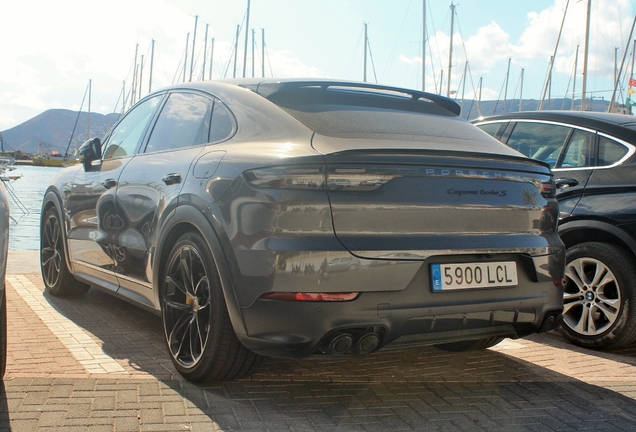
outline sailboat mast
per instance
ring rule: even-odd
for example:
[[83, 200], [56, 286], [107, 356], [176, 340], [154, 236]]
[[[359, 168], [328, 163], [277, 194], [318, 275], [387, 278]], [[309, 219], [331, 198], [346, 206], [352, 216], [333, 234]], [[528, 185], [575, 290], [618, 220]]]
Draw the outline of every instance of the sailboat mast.
[[468, 64], [468, 61], [466, 61], [463, 75], [462, 88], [462, 95], [461, 108], [462, 112], [464, 108], [465, 92], [465, 88], [467, 75]]
[[571, 110], [575, 110], [575, 94], [576, 80], [578, 63], [579, 45], [577, 45], [576, 51], [574, 68], [573, 81], [572, 97]]
[[234, 55], [233, 77], [234, 78], [236, 78], [236, 72], [237, 56], [238, 46], [238, 42], [240, 35], [240, 25], [237, 25], [236, 36], [235, 40]]
[[156, 40], [152, 39], [151, 44], [151, 53], [150, 62], [149, 69], [150, 67], [149, 78], [149, 87], [148, 92], [151, 93], [152, 91], [152, 74], [153, 72], [154, 54], [155, 41]]
[[201, 80], [204, 81], [205, 79], [205, 73], [207, 61], [207, 48], [208, 38], [209, 24], [206, 23], [205, 33], [204, 40], [204, 46], [203, 53], [204, 57], [203, 58], [203, 65], [201, 75]]
[[189, 37], [190, 33], [188, 31], [186, 39], [185, 56], [183, 68], [183, 82], [187, 81], [186, 80], [187, 60], [188, 55]]
[[519, 108], [519, 112], [523, 111], [522, 110], [523, 94], [523, 88], [524, 72], [524, 68], [521, 68], [520, 87], [520, 91]]
[[452, 62], [453, 44], [454, 23], [455, 5], [451, 2], [450, 8], [451, 10], [451, 22], [450, 35], [449, 58], [447, 84], [447, 92], [446, 97], [450, 97], [451, 73]]
[[480, 118], [482, 115], [481, 109], [482, 91], [482, 85], [483, 77], [480, 77], [479, 82], [479, 92], [477, 108], [478, 108], [478, 114]]
[[544, 86], [543, 92], [539, 108], [542, 111], [547, 89], [551, 84], [550, 82], [552, 74], [552, 71], [558, 48], [566, 16], [569, 4], [569, 0], [567, 0], [560, 28], [555, 46], [554, 52], [551, 58], [549, 69], [547, 76], [548, 76], [547, 80]]
[[511, 62], [511, 58], [509, 58], [506, 76], [505, 83], [503, 106], [502, 113], [505, 113], [506, 111], [507, 94], [509, 81], [509, 75]]
[[214, 50], [214, 42], [215, 42], [214, 38], [211, 38], [211, 49], [210, 58], [209, 77], [210, 81], [212, 78], [212, 73]]
[[91, 139], [90, 138], [90, 121], [91, 103], [92, 83], [92, 79], [89, 79], [88, 98], [88, 105], [87, 126], [87, 140]]
[[367, 82], [367, 45], [368, 41], [367, 30], [367, 23], [365, 23], [364, 26], [364, 48], [363, 75], [363, 82]]
[[195, 21], [193, 37], [191, 60], [190, 69], [189, 82], [192, 82], [193, 71], [195, 54], [195, 50], [196, 38], [198, 19], [198, 15], [195, 15]]
[[622, 59], [620, 68], [618, 72], [617, 78], [615, 81], [610, 103], [608, 108], [608, 112], [612, 112], [613, 107], [615, 102], [615, 98], [618, 86], [618, 83], [622, 74], [624, 65], [626, 58], [628, 50], [629, 45], [631, 41], [634, 29], [636, 25], [636, 15], [635, 15], [626, 47], [624, 51], [623, 57]]
[[248, 0], [247, 3], [247, 10], [246, 21], [245, 34], [244, 53], [243, 74], [243, 78], [247, 77], [246, 76], [247, 57], [248, 39], [249, 30], [250, 8], [250, 0]]
[[262, 28], [262, 73], [262, 77], [265, 77], [265, 30], [266, 29]]
[[588, 0], [587, 9], [586, 31], [585, 38], [584, 58], [583, 75], [582, 91], [581, 102], [581, 111], [586, 111], [586, 90], [587, 74], [588, 64], [589, 42], [590, 25], [591, 5], [591, 0]]
[[255, 29], [252, 29], [252, 77], [255, 77]]
[[422, 21], [423, 25], [422, 26], [422, 78], [421, 76], [422, 82], [422, 91], [426, 91], [425, 86], [425, 74], [426, 66], [425, 68], [426, 63], [425, 59], [426, 55], [426, 0], [422, 0], [422, 13], [423, 11]]
[[136, 73], [138, 54], [138, 50], [139, 44], [136, 44], [134, 60], [133, 67], [133, 73], [131, 91], [131, 107], [135, 102], [135, 97], [136, 91], [135, 93], [136, 85]]
[[141, 99], [142, 89], [143, 69], [144, 60], [144, 56], [142, 53], [140, 61], [139, 76], [138, 95], [139, 100]]

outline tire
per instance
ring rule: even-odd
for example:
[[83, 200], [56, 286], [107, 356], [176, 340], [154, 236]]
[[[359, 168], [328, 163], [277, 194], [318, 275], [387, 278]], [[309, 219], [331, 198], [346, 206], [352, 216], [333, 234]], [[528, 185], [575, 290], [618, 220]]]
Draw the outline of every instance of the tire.
[[445, 351], [456, 352], [472, 351], [477, 350], [481, 350], [489, 348], [494, 346], [501, 342], [505, 338], [501, 337], [491, 337], [482, 339], [465, 341], [434, 345], [438, 348]]
[[85, 294], [88, 290], [90, 286], [76, 280], [70, 272], [66, 259], [64, 241], [62, 235], [60, 218], [56, 209], [52, 206], [46, 213], [41, 226], [41, 241], [40, 254], [41, 270], [46, 292], [54, 296], [68, 296]]
[[356, 264], [351, 264], [348, 268], [349, 271], [354, 271], [358, 269], [358, 265]]
[[621, 249], [613, 244], [589, 242], [573, 246], [567, 251], [565, 276], [563, 320], [559, 328], [564, 337], [575, 344], [587, 348], [599, 349], [619, 347], [633, 342], [636, 337], [636, 271], [634, 261]]
[[7, 316], [6, 293], [6, 282], [2, 300], [0, 304], [0, 379], [4, 376], [6, 368], [7, 348]]
[[231, 324], [214, 259], [206, 243], [197, 233], [185, 233], [174, 245], [167, 260], [160, 289], [165, 340], [174, 366], [185, 379], [194, 382], [222, 381], [240, 378], [254, 372], [262, 361], [262, 357], [248, 350], [238, 340]]

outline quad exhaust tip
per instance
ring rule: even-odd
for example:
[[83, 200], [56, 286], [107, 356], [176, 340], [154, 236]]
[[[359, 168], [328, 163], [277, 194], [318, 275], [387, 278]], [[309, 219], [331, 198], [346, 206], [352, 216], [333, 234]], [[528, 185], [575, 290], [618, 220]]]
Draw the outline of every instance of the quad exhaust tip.
[[319, 350], [325, 354], [334, 355], [344, 355], [348, 353], [357, 354], [368, 354], [374, 351], [380, 345], [380, 338], [378, 334], [373, 332], [367, 332], [361, 335], [354, 331], [353, 334], [345, 332], [338, 332], [330, 336], [323, 344], [321, 350]]

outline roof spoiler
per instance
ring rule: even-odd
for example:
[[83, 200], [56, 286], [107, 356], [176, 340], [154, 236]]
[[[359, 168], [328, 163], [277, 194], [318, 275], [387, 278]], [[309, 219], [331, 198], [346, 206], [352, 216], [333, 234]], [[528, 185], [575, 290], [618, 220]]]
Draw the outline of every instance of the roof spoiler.
[[457, 116], [461, 114], [461, 108], [459, 104], [452, 99], [431, 93], [415, 90], [389, 86], [349, 81], [314, 80], [312, 81], [304, 80], [292, 81], [277, 82], [279, 81], [264, 81], [253, 83], [244, 83], [238, 85], [252, 90], [262, 96], [267, 98], [279, 92], [302, 87], [320, 87], [324, 89], [331, 87], [343, 87], [376, 90], [403, 94], [409, 96], [414, 100], [422, 99], [435, 104], [443, 108]]

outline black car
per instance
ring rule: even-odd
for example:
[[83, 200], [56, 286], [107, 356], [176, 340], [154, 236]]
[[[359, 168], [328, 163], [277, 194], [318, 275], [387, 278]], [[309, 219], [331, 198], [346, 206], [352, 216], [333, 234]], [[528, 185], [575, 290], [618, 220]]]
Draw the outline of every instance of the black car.
[[588, 112], [560, 111], [540, 111], [509, 114], [478, 119], [475, 123], [478, 127], [525, 155], [548, 163], [554, 171], [560, 210], [559, 233], [567, 248], [566, 282], [564, 288], [564, 313], [561, 333], [576, 345], [592, 348], [616, 347], [628, 344], [636, 339], [636, 158], [636, 119], [628, 115]]
[[[515, 338], [553, 328], [561, 316], [564, 247], [556, 232], [558, 209], [550, 167], [522, 156], [460, 118], [458, 104], [448, 99], [419, 91], [353, 82], [254, 79], [184, 84], [157, 91], [136, 104], [104, 138], [90, 140], [79, 149], [81, 164], [59, 171], [44, 196], [41, 222], [41, 267], [46, 290], [53, 295], [82, 294], [91, 284], [161, 315], [169, 353], [178, 372], [192, 381], [226, 380], [252, 373], [263, 357], [298, 358], [366, 354], [389, 345], [433, 343], [454, 350], [491, 347], [505, 337]], [[395, 260], [394, 251], [412, 254], [399, 266], [370, 266], [371, 261]], [[346, 262], [352, 271], [324, 272], [332, 261]]]

